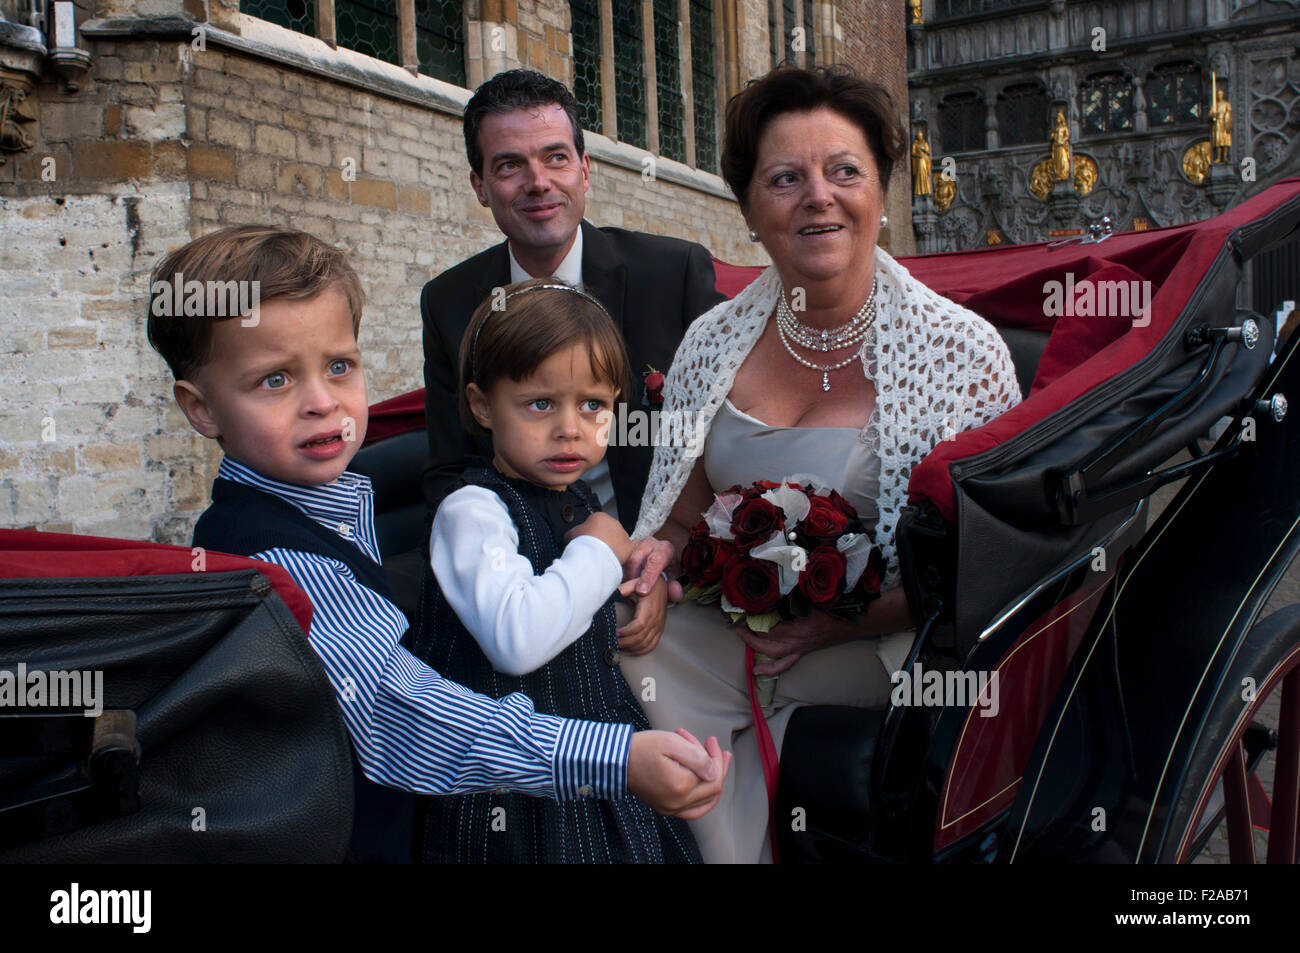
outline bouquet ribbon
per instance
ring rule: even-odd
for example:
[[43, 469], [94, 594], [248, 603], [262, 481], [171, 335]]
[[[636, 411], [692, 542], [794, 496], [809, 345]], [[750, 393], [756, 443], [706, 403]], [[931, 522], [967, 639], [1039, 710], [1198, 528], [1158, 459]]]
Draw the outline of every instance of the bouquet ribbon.
[[755, 660], [755, 653], [752, 647], [746, 646], [745, 666], [749, 674], [748, 683], [750, 703], [768, 799], [768, 823], [773, 863], [779, 863], [775, 816], [775, 801], [779, 779], [779, 757], [760, 704], [753, 671]]

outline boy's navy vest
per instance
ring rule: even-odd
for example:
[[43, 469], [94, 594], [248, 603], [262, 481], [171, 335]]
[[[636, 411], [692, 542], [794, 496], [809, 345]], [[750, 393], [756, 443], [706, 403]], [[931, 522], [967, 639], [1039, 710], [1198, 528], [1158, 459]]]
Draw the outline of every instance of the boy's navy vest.
[[[211, 506], [201, 515], [194, 530], [193, 545], [245, 557], [276, 548], [294, 550], [336, 559], [348, 567], [361, 584], [392, 601], [390, 586], [383, 569], [355, 545], [347, 542], [291, 504], [271, 494], [240, 483], [219, 478], [214, 481]], [[353, 860], [365, 863], [411, 863], [415, 795], [385, 787], [366, 779], [354, 754], [355, 808], [350, 854]]]
[[[698, 849], [684, 821], [661, 816], [631, 794], [617, 801], [589, 798], [558, 803], [546, 798], [501, 793], [420, 798], [416, 811], [416, 858], [425, 862], [514, 863], [699, 863]], [[445, 677], [495, 699], [519, 691], [532, 699], [538, 712], [604, 723], [631, 723], [637, 731], [649, 728], [648, 721], [620, 672], [613, 595], [597, 614], [589, 631], [545, 665], [521, 678], [497, 672], [445, 599], [426, 558], [417, 629], [413, 632], [411, 651]], [[541, 574], [564, 551], [564, 534], [600, 508], [594, 494], [580, 480], [561, 493], [504, 476], [492, 468], [466, 470], [457, 486], [476, 485], [495, 491], [506, 505], [519, 536], [519, 552], [530, 560], [535, 574]]]

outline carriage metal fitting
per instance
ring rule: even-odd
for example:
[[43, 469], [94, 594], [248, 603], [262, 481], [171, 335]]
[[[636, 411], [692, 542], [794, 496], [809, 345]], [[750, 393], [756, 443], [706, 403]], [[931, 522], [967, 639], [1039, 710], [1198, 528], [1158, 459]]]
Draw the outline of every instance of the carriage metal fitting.
[[1185, 347], [1190, 351], [1218, 337], [1227, 342], [1238, 341], [1249, 350], [1254, 348], [1259, 342], [1261, 335], [1259, 324], [1252, 318], [1246, 317], [1239, 327], [1220, 327], [1212, 328], [1205, 324], [1198, 325], [1188, 330], [1184, 338]]
[[1262, 415], [1267, 414], [1273, 421], [1281, 423], [1285, 418], [1288, 410], [1288, 401], [1284, 394], [1278, 393], [1265, 400], [1259, 400], [1255, 402], [1255, 412]]
[[1103, 216], [1099, 222], [1089, 224], [1088, 229], [1088, 237], [1084, 239], [1084, 243], [1099, 243], [1112, 235], [1113, 231], [1111, 220], [1109, 216]]

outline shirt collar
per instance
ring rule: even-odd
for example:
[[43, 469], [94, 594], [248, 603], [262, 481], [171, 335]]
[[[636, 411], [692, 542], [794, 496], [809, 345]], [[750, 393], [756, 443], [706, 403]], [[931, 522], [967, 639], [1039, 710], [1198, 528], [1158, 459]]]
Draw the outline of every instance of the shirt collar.
[[[581, 225], [576, 231], [573, 243], [569, 251], [554, 272], [554, 277], [579, 289], [583, 289], [582, 261], [583, 235]], [[529, 280], [533, 277], [518, 263], [507, 241], [511, 283], [516, 283]]]
[[292, 504], [324, 527], [357, 544], [378, 562], [378, 547], [373, 522], [373, 490], [368, 477], [346, 471], [330, 483], [314, 486], [305, 486], [287, 483], [266, 476], [226, 455], [219, 467], [217, 477], [258, 489]]

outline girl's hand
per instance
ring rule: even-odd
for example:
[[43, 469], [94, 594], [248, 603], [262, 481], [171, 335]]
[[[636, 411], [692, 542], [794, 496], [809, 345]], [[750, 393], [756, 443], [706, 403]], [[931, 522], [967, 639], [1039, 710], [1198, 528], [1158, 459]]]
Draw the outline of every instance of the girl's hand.
[[579, 525], [569, 530], [564, 537], [567, 542], [579, 536], [592, 536], [607, 544], [614, 553], [619, 562], [625, 566], [632, 551], [632, 542], [620, 523], [604, 512], [596, 512]]

